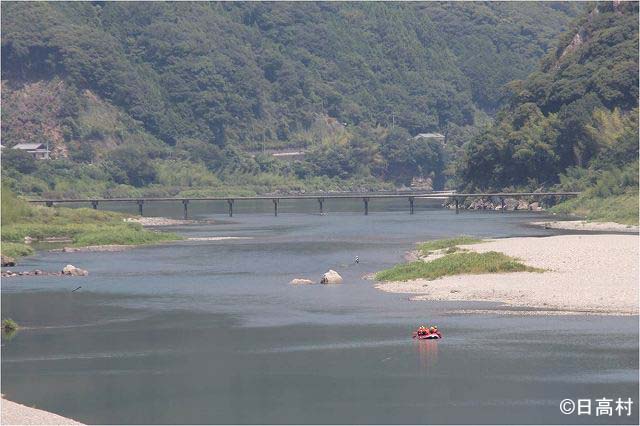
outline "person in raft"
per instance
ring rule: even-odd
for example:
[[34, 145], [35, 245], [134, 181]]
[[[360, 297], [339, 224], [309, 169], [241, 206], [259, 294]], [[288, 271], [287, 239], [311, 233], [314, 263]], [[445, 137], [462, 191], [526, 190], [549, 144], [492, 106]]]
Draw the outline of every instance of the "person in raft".
[[421, 326], [419, 327], [418, 327], [416, 335], [419, 336], [429, 336], [433, 334], [437, 335], [441, 339], [442, 335], [438, 330], [437, 326], [431, 326], [429, 327]]
[[420, 336], [425, 336], [429, 334], [429, 328], [424, 326], [420, 326], [417, 331], [417, 335]]

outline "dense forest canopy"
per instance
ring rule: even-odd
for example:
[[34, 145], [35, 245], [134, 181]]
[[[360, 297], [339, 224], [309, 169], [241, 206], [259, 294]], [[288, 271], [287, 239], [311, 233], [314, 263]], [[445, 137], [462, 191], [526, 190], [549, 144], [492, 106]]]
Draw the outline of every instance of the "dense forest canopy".
[[638, 4], [634, 2], [600, 3], [579, 19], [571, 30], [562, 36], [556, 48], [544, 57], [538, 69], [525, 80], [517, 80], [508, 84], [509, 95], [503, 110], [499, 113], [495, 124], [484, 131], [467, 145], [461, 163], [461, 181], [469, 187], [480, 188], [497, 188], [527, 186], [534, 188], [558, 182], [565, 171], [572, 167], [597, 169], [623, 167], [638, 160]]
[[[588, 14], [596, 4], [559, 2], [489, 3], [426, 2], [422, 3], [84, 2], [32, 3], [4, 2], [2, 18], [2, 136], [5, 147], [22, 142], [50, 143], [54, 160], [36, 162], [21, 152], [5, 151], [2, 178], [21, 193], [62, 196], [156, 194], [161, 195], [332, 189], [370, 189], [411, 184], [413, 177], [427, 178], [432, 187], [467, 185], [500, 186], [553, 182], [567, 166], [587, 164], [593, 154], [587, 148], [576, 162], [575, 149], [552, 145], [553, 161], [541, 160], [542, 167], [526, 173], [518, 166], [505, 171], [487, 166], [488, 180], [480, 182], [474, 150], [480, 130], [490, 124], [497, 112], [497, 124], [482, 132], [482, 138], [501, 127], [516, 109], [527, 117], [529, 105], [535, 105], [542, 120], [562, 119], [570, 102], [590, 102], [592, 92], [598, 98], [598, 110], [613, 111], [624, 122], [638, 94], [627, 90], [629, 70], [637, 66], [637, 52], [631, 54], [637, 3], [615, 10], [602, 4], [597, 19]], [[602, 44], [582, 38], [583, 45], [593, 47], [587, 55], [580, 46], [562, 56], [578, 30], [589, 34], [602, 27]], [[270, 149], [304, 149], [307, 155], [301, 160], [284, 162], [267, 154]], [[522, 133], [534, 145], [544, 144], [548, 123]], [[423, 132], [440, 132], [446, 136], [445, 144], [411, 137]], [[619, 54], [613, 80], [605, 57]], [[526, 149], [519, 149], [523, 163], [530, 165]], [[555, 148], [574, 151], [572, 159]], [[496, 161], [506, 158], [507, 151], [496, 154]]]

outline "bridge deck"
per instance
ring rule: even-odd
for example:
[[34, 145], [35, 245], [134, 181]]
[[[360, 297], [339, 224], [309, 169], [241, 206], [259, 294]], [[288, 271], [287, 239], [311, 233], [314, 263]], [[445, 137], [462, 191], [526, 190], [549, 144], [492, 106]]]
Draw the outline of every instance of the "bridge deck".
[[280, 195], [245, 197], [200, 197], [178, 198], [149, 198], [145, 197], [137, 198], [104, 198], [82, 199], [55, 199], [27, 200], [32, 203], [44, 203], [48, 206], [53, 206], [54, 203], [90, 203], [94, 209], [98, 209], [98, 204], [102, 202], [133, 202], [137, 203], [140, 216], [143, 216], [143, 205], [147, 202], [182, 202], [184, 211], [184, 218], [188, 219], [188, 204], [192, 201], [227, 201], [229, 217], [233, 216], [233, 206], [236, 201], [255, 200], [272, 200], [274, 207], [274, 215], [278, 216], [278, 207], [280, 200], [305, 200], [314, 199], [318, 201], [320, 213], [324, 214], [324, 200], [329, 199], [362, 199], [364, 206], [364, 214], [368, 216], [370, 199], [393, 199], [404, 198], [409, 201], [409, 213], [413, 215], [415, 199], [424, 199], [441, 200], [452, 199], [455, 203], [455, 212], [459, 213], [459, 199], [469, 197], [498, 197], [502, 199], [502, 212], [505, 208], [504, 197], [539, 196], [574, 196], [580, 194], [576, 192], [518, 193], [470, 193], [434, 192], [427, 193], [421, 192], [407, 192], [403, 193], [384, 193], [332, 194]]
[[391, 194], [370, 193], [348, 194], [326, 194], [304, 195], [275, 195], [261, 196], [239, 197], [228, 196], [220, 197], [141, 197], [133, 198], [94, 198], [72, 199], [48, 199], [26, 200], [31, 203], [80, 203], [103, 202], [125, 202], [152, 201], [156, 202], [181, 201], [225, 201], [232, 200], [236, 201], [249, 200], [266, 200], [331, 199], [394, 198], [404, 198], [445, 199], [476, 197], [510, 197], [533, 196], [577, 196], [581, 192], [505, 192], [503, 193], [413, 193]]

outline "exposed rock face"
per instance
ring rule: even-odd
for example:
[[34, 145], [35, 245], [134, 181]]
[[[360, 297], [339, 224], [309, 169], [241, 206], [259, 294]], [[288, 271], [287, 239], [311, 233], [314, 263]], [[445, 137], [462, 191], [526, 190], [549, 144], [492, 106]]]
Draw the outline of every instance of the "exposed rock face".
[[295, 285], [306, 285], [313, 284], [315, 283], [311, 280], [307, 279], [296, 278], [298, 279], [292, 279], [294, 280], [290, 281], [290, 284]]
[[[499, 211], [503, 209], [501, 199], [498, 197], [492, 197], [487, 199], [479, 198], [467, 200], [460, 204], [460, 209], [477, 210], [490, 210]], [[525, 199], [520, 199], [508, 197], [504, 199], [504, 211], [529, 210], [539, 211], [543, 210], [539, 202], [534, 202], [530, 203]], [[455, 208], [455, 203], [449, 200], [442, 205], [450, 209]]]
[[[517, 199], [513, 198], [505, 198], [504, 201], [504, 206], [505, 210], [509, 210], [509, 211], [518, 209], [519, 202]], [[499, 200], [498, 200], [497, 205], [501, 207], [502, 206]]]
[[323, 275], [320, 282], [322, 284], [339, 284], [343, 282], [342, 278], [337, 272], [333, 270], [330, 270], [323, 274]]
[[78, 268], [72, 265], [67, 265], [63, 268], [62, 273], [63, 275], [78, 276], [86, 276], [88, 275], [88, 271]]
[[4, 267], [10, 267], [15, 266], [16, 262], [14, 261], [16, 260], [11, 257], [3, 255], [1, 255], [1, 266]]

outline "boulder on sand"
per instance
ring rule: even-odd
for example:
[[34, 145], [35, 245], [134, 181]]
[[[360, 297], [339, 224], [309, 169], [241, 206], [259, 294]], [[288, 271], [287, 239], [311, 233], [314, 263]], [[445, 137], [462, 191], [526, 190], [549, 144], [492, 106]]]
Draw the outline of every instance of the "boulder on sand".
[[342, 277], [334, 270], [330, 270], [325, 273], [322, 276], [320, 283], [323, 284], [339, 284], [343, 282], [343, 281]]
[[313, 284], [315, 283], [311, 280], [307, 279], [298, 278], [290, 281], [290, 284], [295, 285], [306, 285]]
[[67, 265], [63, 268], [62, 273], [63, 275], [78, 276], [86, 276], [88, 275], [88, 271], [81, 269], [69, 264], [70, 265]]

